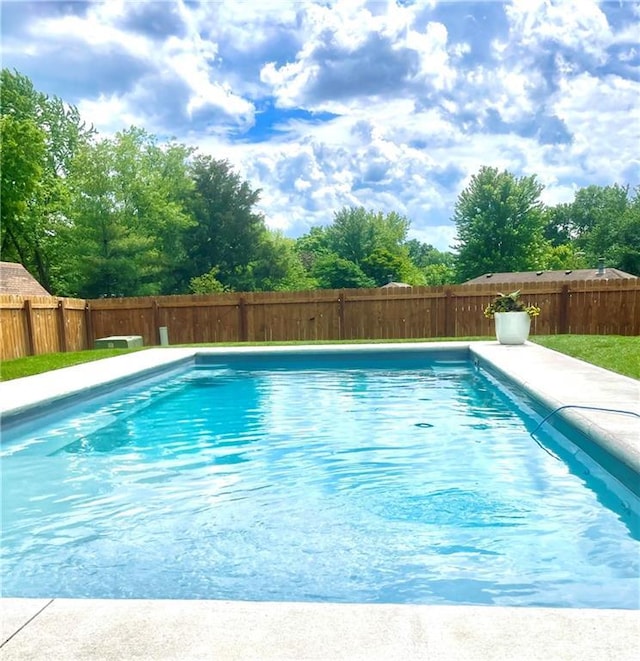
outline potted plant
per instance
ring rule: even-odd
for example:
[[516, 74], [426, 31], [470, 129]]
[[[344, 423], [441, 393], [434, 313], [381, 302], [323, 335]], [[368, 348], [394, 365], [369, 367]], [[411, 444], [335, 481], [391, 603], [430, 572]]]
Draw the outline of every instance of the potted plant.
[[485, 318], [495, 319], [497, 340], [502, 344], [512, 345], [524, 343], [528, 337], [530, 329], [531, 318], [539, 315], [540, 308], [533, 305], [525, 305], [520, 299], [520, 290], [508, 294], [498, 293], [494, 300], [484, 309]]

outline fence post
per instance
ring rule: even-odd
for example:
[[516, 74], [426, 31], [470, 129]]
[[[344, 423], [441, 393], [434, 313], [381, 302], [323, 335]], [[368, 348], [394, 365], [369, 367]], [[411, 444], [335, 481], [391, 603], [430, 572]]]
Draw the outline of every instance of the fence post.
[[445, 291], [445, 299], [444, 322], [444, 334], [446, 338], [455, 337], [455, 320], [453, 308], [453, 291], [448, 287]]
[[90, 350], [93, 346], [93, 336], [92, 313], [90, 303], [89, 301], [86, 301], [85, 308], [85, 326], [86, 348]]
[[27, 298], [24, 302], [24, 310], [26, 330], [27, 340], [27, 355], [35, 355], [35, 342], [33, 318], [33, 313], [31, 300]]
[[152, 303], [153, 332], [152, 336], [155, 340], [154, 344], [162, 344], [162, 339], [159, 334], [160, 332], [159, 307], [157, 299], [153, 298]]
[[338, 300], [338, 304], [339, 308], [338, 312], [339, 316], [339, 339], [344, 341], [345, 337], [345, 306], [346, 294], [344, 290], [339, 293]]
[[67, 333], [66, 324], [66, 306], [65, 299], [59, 299], [58, 304], [58, 319], [59, 341], [60, 352], [68, 352], [67, 342], [67, 338], [66, 333]]
[[239, 330], [240, 338], [239, 338], [241, 342], [248, 342], [248, 328], [247, 309], [245, 297], [240, 296], [238, 305], [239, 317]]
[[562, 334], [567, 334], [569, 330], [568, 316], [569, 302], [569, 285], [566, 284], [562, 286], [559, 302], [558, 324], [557, 333]]

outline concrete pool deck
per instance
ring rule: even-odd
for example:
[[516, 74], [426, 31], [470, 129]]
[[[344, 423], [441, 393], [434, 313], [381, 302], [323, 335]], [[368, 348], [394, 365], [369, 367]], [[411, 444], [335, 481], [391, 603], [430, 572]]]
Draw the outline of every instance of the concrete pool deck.
[[204, 601], [56, 600], [7, 600], [3, 604], [2, 640], [18, 630], [0, 651], [0, 657], [8, 661], [101, 659], [105, 661], [139, 659], [151, 660], [242, 659], [273, 660], [277, 659], [420, 660], [545, 661], [636, 661], [638, 654], [638, 617], [635, 611], [444, 606], [422, 606]]
[[[5, 599], [0, 600], [1, 659], [483, 659], [578, 659], [589, 661], [632, 659], [640, 657], [640, 610], [565, 609], [483, 606], [429, 606], [157, 600]], [[58, 403], [79, 392], [111, 384], [141, 372], [148, 373], [192, 360], [195, 354], [327, 352], [396, 350], [400, 352], [449, 348], [469, 349], [472, 358], [489, 371], [507, 374], [513, 383], [552, 411], [561, 406], [601, 407], [640, 413], [640, 382], [529, 343], [519, 346], [502, 346], [494, 342], [426, 343], [222, 348], [218, 349], [153, 349], [0, 384], [0, 415], [9, 420], [44, 402]], [[553, 416], [578, 428], [588, 439], [609, 454], [622, 476], [637, 483], [640, 472], [640, 419], [630, 415], [569, 407]]]

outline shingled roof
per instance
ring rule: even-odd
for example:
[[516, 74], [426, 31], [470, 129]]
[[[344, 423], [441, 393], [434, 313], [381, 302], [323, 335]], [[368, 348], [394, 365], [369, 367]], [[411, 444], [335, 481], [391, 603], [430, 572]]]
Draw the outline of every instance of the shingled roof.
[[382, 288], [411, 288], [410, 284], [399, 282], [391, 281], [381, 287]]
[[6, 262], [0, 262], [0, 294], [27, 296], [50, 296], [50, 293], [26, 270], [24, 266], [18, 263]]
[[497, 273], [488, 273], [466, 281], [462, 285], [489, 284], [547, 282], [556, 281], [572, 282], [590, 280], [605, 280], [638, 279], [635, 276], [615, 268], [607, 268], [599, 269], [590, 269], [515, 272]]

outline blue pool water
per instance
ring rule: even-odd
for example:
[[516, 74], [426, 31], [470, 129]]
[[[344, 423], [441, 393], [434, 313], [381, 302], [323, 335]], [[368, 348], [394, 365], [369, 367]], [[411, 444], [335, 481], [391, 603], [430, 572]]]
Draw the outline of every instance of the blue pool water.
[[275, 360], [223, 362], [186, 369], [161, 380], [135, 385], [78, 407], [54, 422], [46, 421], [4, 434], [2, 449], [2, 596], [28, 597], [187, 598], [638, 608], [640, 543], [633, 497], [550, 428], [537, 434], [537, 444], [528, 433], [541, 419], [489, 376], [465, 361], [435, 362], [428, 359], [289, 359], [284, 369]]

